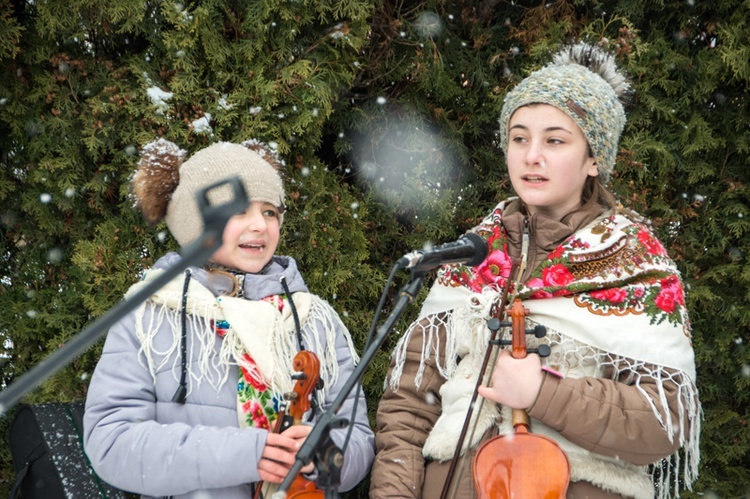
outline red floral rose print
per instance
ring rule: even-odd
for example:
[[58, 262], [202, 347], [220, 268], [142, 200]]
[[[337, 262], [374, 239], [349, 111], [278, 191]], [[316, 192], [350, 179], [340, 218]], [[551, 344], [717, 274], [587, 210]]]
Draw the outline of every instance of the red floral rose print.
[[540, 288], [544, 286], [544, 282], [540, 279], [538, 278], [530, 278], [527, 284], [529, 288]]
[[590, 246], [590, 244], [578, 238], [576, 238], [570, 242], [570, 246], [575, 249], [588, 249]]
[[675, 276], [668, 276], [660, 281], [660, 283], [662, 288], [655, 300], [657, 307], [667, 313], [673, 313], [677, 304], [684, 305], [684, 293], [680, 280]]
[[283, 311], [284, 304], [283, 299], [280, 295], [270, 295], [261, 299], [267, 302], [276, 308], [279, 312]]
[[536, 278], [532, 278], [527, 282], [528, 287], [532, 289], [539, 289], [531, 295], [531, 298], [536, 299], [540, 299], [549, 298], [553, 296], [552, 294], [544, 290], [537, 288], [541, 288], [545, 285], [542, 279]]
[[267, 417], [264, 412], [262, 407], [259, 403], [255, 402], [250, 402], [250, 412], [255, 426], [259, 428], [268, 429], [270, 428], [269, 422]]
[[543, 269], [542, 274], [542, 279], [545, 285], [550, 286], [564, 286], [571, 283], [574, 279], [574, 278], [568, 268], [561, 264], [556, 264]]
[[564, 251], [564, 250], [563, 246], [558, 246], [548, 255], [547, 259], [549, 260], [553, 260], [559, 258], [563, 255]]
[[475, 269], [476, 282], [479, 286], [480, 290], [484, 285], [495, 284], [500, 287], [504, 286], [505, 281], [510, 274], [512, 266], [512, 263], [508, 255], [504, 251], [496, 250], [491, 252], [489, 256]]
[[666, 255], [666, 250], [662, 245], [650, 232], [645, 229], [641, 229], [638, 233], [637, 236], [639, 240], [646, 248], [649, 254], [654, 255]]
[[493, 247], [495, 241], [504, 237], [504, 235], [500, 228], [501, 227], [497, 225], [493, 227], [492, 233], [488, 238], [488, 245], [490, 249], [500, 249], [498, 248], [494, 248], [494, 245]]
[[593, 291], [589, 294], [594, 298], [600, 300], [606, 301], [614, 304], [618, 304], [624, 302], [627, 298], [627, 292], [621, 288], [610, 288], [606, 289]]
[[259, 392], [264, 392], [269, 388], [260, 377], [259, 372], [253, 359], [248, 354], [244, 354], [243, 357], [244, 361], [251, 365], [253, 368], [254, 373], [245, 368], [244, 366], [240, 366], [241, 371], [243, 376], [243, 379]]

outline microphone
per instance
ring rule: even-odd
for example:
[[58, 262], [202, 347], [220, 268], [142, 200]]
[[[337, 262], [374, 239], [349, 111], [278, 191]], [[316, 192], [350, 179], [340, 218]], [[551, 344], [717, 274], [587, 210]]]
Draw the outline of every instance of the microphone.
[[430, 250], [414, 251], [403, 256], [395, 264], [401, 268], [416, 270], [428, 270], [444, 264], [457, 263], [465, 263], [469, 266], [476, 266], [484, 261], [488, 253], [488, 246], [483, 237], [473, 233], [467, 233], [454, 242], [447, 243], [434, 247]]

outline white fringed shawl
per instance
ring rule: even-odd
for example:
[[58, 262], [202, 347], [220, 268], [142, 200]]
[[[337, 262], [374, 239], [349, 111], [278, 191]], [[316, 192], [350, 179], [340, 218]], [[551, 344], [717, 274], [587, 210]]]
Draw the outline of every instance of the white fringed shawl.
[[[612, 368], [613, 380], [629, 374], [631, 384], [640, 389], [639, 376], [651, 376], [660, 388], [660, 399], [655, 401], [645, 395], [668, 436], [678, 438], [683, 450], [657, 464], [649, 480], [617, 478], [622, 461], [615, 465], [602, 456], [599, 462], [557, 434], [537, 423], [533, 430], [556, 438], [572, 457], [572, 479], [585, 479], [632, 497], [655, 497], [668, 497], [672, 488], [679, 497], [679, 470], [682, 469], [682, 483], [689, 488], [698, 474], [701, 410], [695, 380], [695, 368], [689, 321], [679, 272], [661, 244], [648, 228], [621, 215], [601, 216], [558, 246], [515, 292], [530, 311], [529, 323], [545, 325], [550, 333], [545, 340], [554, 352], [544, 363], [568, 377], [601, 376], [605, 367]], [[396, 390], [404, 365], [407, 344], [412, 334], [423, 334], [425, 349], [415, 382], [420, 385], [425, 359], [435, 355], [440, 372], [447, 380], [441, 391], [444, 410], [425, 444], [424, 456], [443, 460], [452, 456], [489, 337], [486, 320], [511, 271], [507, 237], [502, 226], [502, 213], [506, 203], [502, 203], [472, 231], [486, 238], [491, 249], [486, 261], [474, 268], [454, 264], [443, 268], [424, 303], [418, 320], [411, 325], [394, 351], [395, 367], [388, 382]], [[513, 431], [498, 414], [495, 404], [484, 404], [474, 441], [464, 444], [474, 446], [487, 428], [499, 422], [500, 432]], [[663, 384], [672, 382], [679, 390], [679, 420], [670, 418]], [[446, 345], [439, 345], [437, 331], [446, 328]], [[645, 470], [631, 465], [633, 476], [645, 474]], [[444, 363], [436, 353], [445, 348]], [[634, 482], [640, 482], [637, 490], [632, 490]]]
[[[293, 390], [293, 358], [298, 353], [293, 315], [289, 306], [285, 306], [282, 314], [270, 302], [215, 295], [196, 280], [191, 279], [186, 306], [188, 325], [196, 348], [200, 349], [198, 368], [189, 370], [191, 380], [197, 383], [204, 380], [217, 388], [228, 380], [229, 365], [241, 365], [278, 393], [286, 393]], [[137, 311], [136, 334], [141, 343], [141, 354], [152, 376], [168, 362], [173, 363], [173, 374], [178, 377], [180, 356], [176, 354], [180, 344], [181, 327], [180, 322], [184, 277], [178, 276], [151, 296], [149, 301], [157, 305], [149, 323], [144, 323], [146, 302]], [[310, 293], [298, 292], [292, 295], [299, 317], [304, 345], [317, 353], [320, 360], [320, 376], [324, 383], [324, 389], [315, 391], [321, 406], [328, 389], [336, 385], [339, 367], [335, 349], [337, 334], [346, 330], [331, 307], [319, 297]], [[171, 329], [172, 340], [167, 350], [155, 352], [153, 338], [165, 324]], [[216, 330], [210, 325], [224, 320], [231, 324], [223, 339], [219, 356], [215, 356], [213, 349], [216, 339]], [[151, 268], [140, 282], [131, 287], [126, 297], [158, 277], [162, 270]], [[346, 336], [353, 361], [358, 363], [358, 355], [347, 332]], [[256, 365], [243, 362], [243, 353], [249, 353]], [[323, 337], [326, 343], [325, 350], [322, 344]]]

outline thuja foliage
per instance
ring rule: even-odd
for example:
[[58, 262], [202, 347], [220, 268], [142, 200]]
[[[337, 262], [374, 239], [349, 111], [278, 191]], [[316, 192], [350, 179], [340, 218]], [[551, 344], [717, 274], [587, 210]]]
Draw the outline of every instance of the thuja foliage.
[[[686, 283], [704, 412], [700, 480], [682, 496], [746, 497], [750, 492], [750, 432], [747, 427], [750, 377], [749, 169], [750, 2], [737, 0], [503, 1], [227, 1], [0, 1], [0, 242], [0, 334], [3, 338], [3, 383], [10, 383], [116, 304], [124, 292], [158, 256], [177, 247], [164, 227], [148, 228], [131, 206], [127, 186], [142, 145], [162, 136], [193, 152], [216, 140], [258, 139], [275, 143], [286, 162], [289, 206], [280, 251], [296, 257], [311, 289], [334, 304], [362, 349], [393, 261], [423, 243], [454, 240], [511, 191], [495, 132], [504, 95], [520, 78], [549, 61], [549, 52], [573, 40], [586, 40], [612, 51], [630, 76], [635, 89], [611, 187], [622, 203], [646, 216], [678, 263]], [[25, 398], [30, 402], [81, 399], [101, 346], [99, 342]], [[388, 338], [365, 375], [364, 386], [372, 414], [380, 396], [390, 348], [417, 312], [424, 290]], [[13, 475], [5, 443], [0, 446], [0, 490], [8, 489]], [[389, 298], [407, 281], [408, 275], [396, 275]], [[366, 484], [347, 495], [366, 498]], [[390, 298], [381, 317], [390, 312]]]

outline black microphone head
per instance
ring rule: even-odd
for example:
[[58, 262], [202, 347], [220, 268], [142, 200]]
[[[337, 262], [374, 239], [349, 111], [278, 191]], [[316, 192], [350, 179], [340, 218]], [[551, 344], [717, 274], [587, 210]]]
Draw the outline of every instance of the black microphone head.
[[475, 233], [467, 233], [460, 237], [470, 243], [476, 250], [471, 259], [466, 262], [466, 265], [473, 267], [482, 263], [486, 258], [489, 252], [488, 243], [484, 238]]

